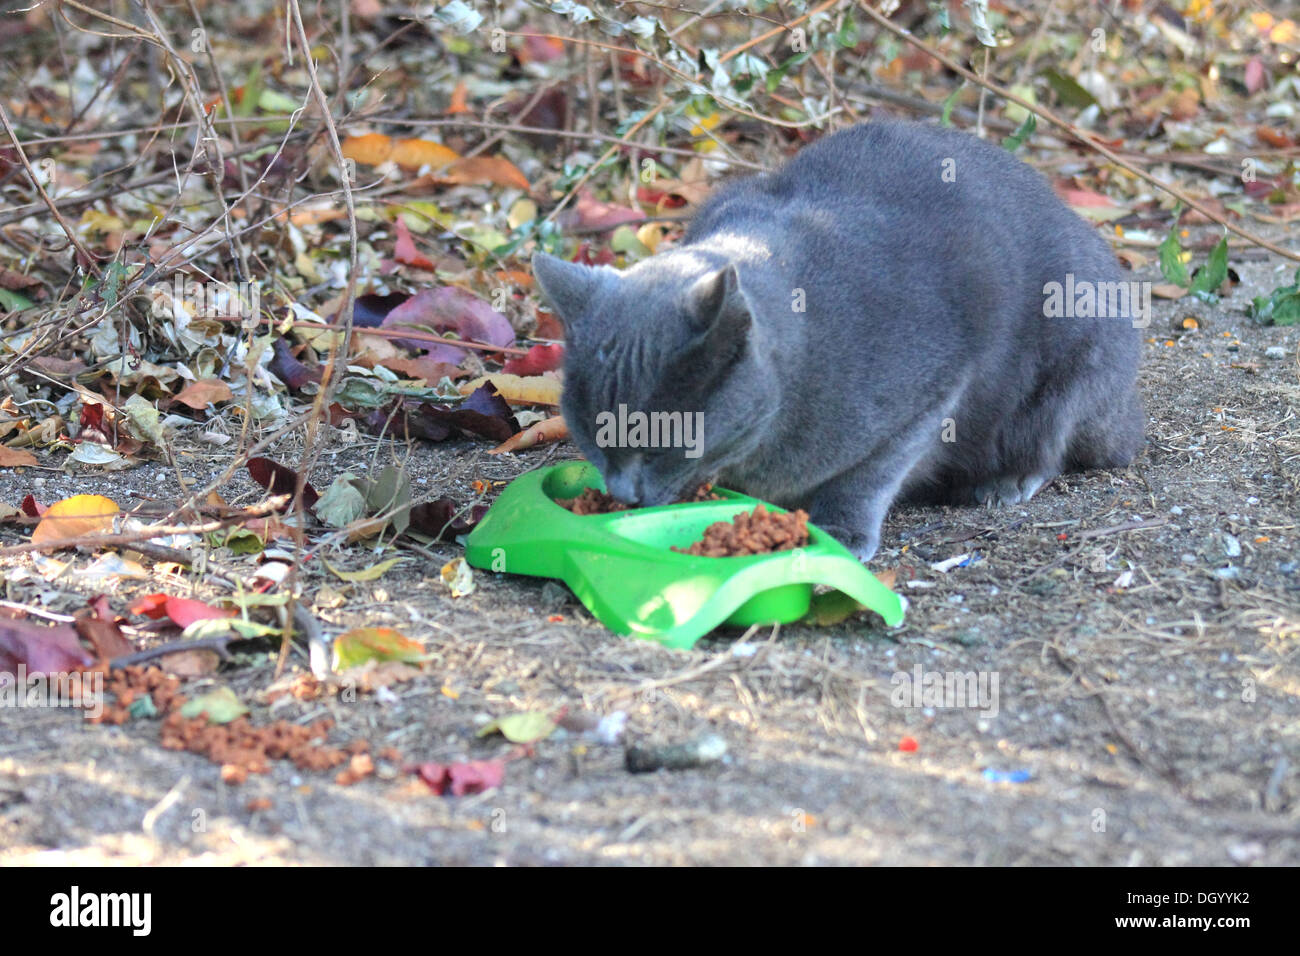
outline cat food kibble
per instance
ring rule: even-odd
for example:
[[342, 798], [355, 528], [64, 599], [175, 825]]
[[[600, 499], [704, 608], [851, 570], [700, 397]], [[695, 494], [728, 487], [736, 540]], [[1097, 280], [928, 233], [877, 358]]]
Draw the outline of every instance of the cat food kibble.
[[578, 515], [604, 514], [628, 510], [628, 506], [611, 495], [593, 488], [586, 488], [577, 497], [569, 499], [555, 499], [556, 503]]
[[790, 550], [806, 545], [810, 541], [807, 527], [808, 515], [803, 509], [785, 513], [768, 512], [763, 505], [758, 505], [753, 512], [742, 512], [731, 522], [716, 522], [705, 530], [703, 538], [687, 548], [673, 547], [672, 551], [698, 556], [721, 557], [748, 556]]
[[[629, 510], [629, 506], [611, 495], [593, 488], [587, 488], [577, 497], [569, 499], [559, 498], [555, 499], [556, 503], [578, 515], [604, 514]], [[690, 503], [715, 500], [723, 500], [721, 496], [715, 493], [711, 483], [704, 483], [693, 492], [681, 498], [677, 503]]]

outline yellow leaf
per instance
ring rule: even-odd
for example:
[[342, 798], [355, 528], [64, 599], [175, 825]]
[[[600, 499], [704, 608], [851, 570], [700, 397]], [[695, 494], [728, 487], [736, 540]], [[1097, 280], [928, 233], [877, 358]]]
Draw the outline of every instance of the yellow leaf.
[[524, 376], [502, 373], [495, 373], [490, 375], [480, 377], [458, 387], [460, 392], [466, 395], [470, 394], [483, 385], [490, 382], [507, 402], [522, 404], [559, 405], [562, 384], [560, 379], [549, 376]]
[[341, 571], [330, 564], [327, 560], [322, 557], [322, 561], [329, 570], [339, 578], [348, 582], [363, 582], [376, 580], [393, 567], [405, 560], [404, 556], [398, 556], [356, 571]]
[[97, 495], [77, 495], [55, 503], [45, 513], [32, 534], [32, 543], [39, 544], [103, 533], [111, 531], [114, 519], [120, 512], [119, 506], [109, 498]]
[[417, 139], [397, 139], [377, 133], [347, 138], [341, 145], [344, 157], [365, 165], [377, 165], [390, 160], [404, 168], [417, 169], [426, 165], [439, 169], [460, 158], [458, 153], [436, 142]]

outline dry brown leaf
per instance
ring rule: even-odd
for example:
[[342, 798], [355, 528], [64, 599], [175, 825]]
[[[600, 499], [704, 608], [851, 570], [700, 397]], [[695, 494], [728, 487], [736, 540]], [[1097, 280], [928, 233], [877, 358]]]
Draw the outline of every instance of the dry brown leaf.
[[443, 181], [458, 184], [498, 185], [528, 190], [531, 186], [520, 170], [508, 160], [501, 157], [475, 156], [457, 160], [441, 173], [439, 177]]
[[234, 396], [229, 386], [217, 379], [202, 379], [188, 385], [176, 396], [174, 400], [196, 410], [201, 410], [210, 404], [232, 400]]
[[513, 436], [487, 453], [496, 454], [526, 449], [542, 443], [563, 440], [569, 436], [569, 430], [562, 416], [554, 416], [537, 423]]
[[13, 467], [34, 466], [38, 464], [38, 460], [30, 451], [0, 446], [0, 467]]

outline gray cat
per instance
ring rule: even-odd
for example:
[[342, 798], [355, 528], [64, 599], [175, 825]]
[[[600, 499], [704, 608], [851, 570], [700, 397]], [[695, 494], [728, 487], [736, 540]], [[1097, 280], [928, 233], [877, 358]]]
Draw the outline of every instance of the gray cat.
[[[562, 409], [579, 449], [603, 473], [610, 493], [634, 505], [665, 504], [709, 479], [787, 507], [799, 506], [865, 561], [876, 552], [885, 513], [896, 500], [982, 504], [1021, 503], [1064, 470], [1126, 466], [1142, 446], [1144, 417], [1135, 383], [1142, 327], [1149, 316], [1149, 286], [1127, 281], [1104, 240], [1060, 201], [1039, 174], [1000, 148], [963, 133], [907, 122], [874, 122], [845, 129], [804, 149], [781, 170], [725, 184], [703, 204], [681, 243], [624, 271], [578, 265], [539, 252], [532, 261], [541, 289], [565, 324], [568, 339]], [[703, 436], [689, 434], [692, 421], [703, 424]]]

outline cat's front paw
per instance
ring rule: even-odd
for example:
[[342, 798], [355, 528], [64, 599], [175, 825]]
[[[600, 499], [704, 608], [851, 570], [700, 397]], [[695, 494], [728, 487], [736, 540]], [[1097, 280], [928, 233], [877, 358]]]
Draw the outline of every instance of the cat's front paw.
[[815, 522], [819, 528], [832, 536], [864, 563], [868, 562], [878, 550], [880, 538], [879, 532], [865, 533], [845, 526], [829, 525]]

